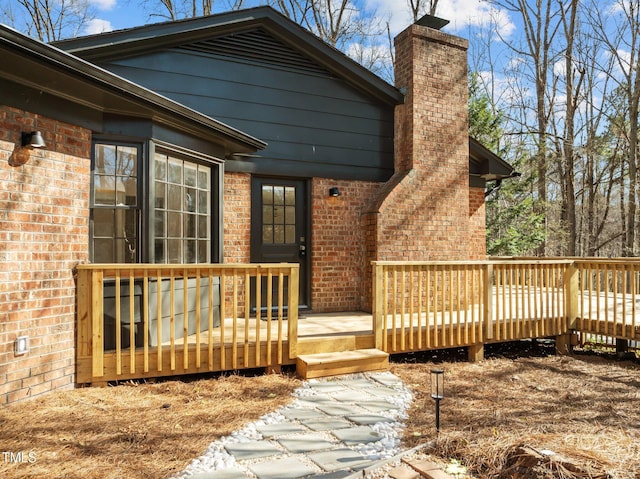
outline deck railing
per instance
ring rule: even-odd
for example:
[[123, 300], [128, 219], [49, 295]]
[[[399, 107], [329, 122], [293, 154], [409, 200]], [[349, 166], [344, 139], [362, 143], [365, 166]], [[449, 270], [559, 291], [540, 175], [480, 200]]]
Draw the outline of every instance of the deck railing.
[[[113, 264], [114, 265], [78, 265], [77, 382], [82, 383], [101, 383], [116, 380], [293, 364], [298, 354], [298, 315], [299, 265], [293, 264], [164, 265]], [[580, 332], [582, 338], [603, 336], [631, 341], [632, 347], [640, 342], [640, 259], [570, 259], [504, 258], [498, 260], [462, 262], [374, 262], [373, 305], [373, 341], [376, 347], [390, 353], [470, 346], [470, 356], [480, 358], [482, 344], [532, 338], [559, 337], [568, 340], [570, 331]]]
[[298, 282], [299, 266], [295, 264], [166, 265], [148, 264], [88, 264], [77, 266], [78, 298], [77, 356], [77, 382], [84, 383], [244, 368], [276, 366], [290, 362], [296, 355], [298, 315]]
[[640, 259], [629, 258], [609, 259], [590, 259], [575, 259], [576, 267], [579, 273], [581, 296], [579, 303], [575, 328], [584, 333], [636, 341], [640, 340], [640, 320], [637, 315], [640, 311]]
[[428, 262], [374, 262], [374, 326], [377, 347], [390, 353], [462, 346], [564, 334], [568, 327], [568, 311], [575, 306], [571, 298], [571, 285], [575, 286], [574, 268], [571, 260], [530, 260], [524, 261]]

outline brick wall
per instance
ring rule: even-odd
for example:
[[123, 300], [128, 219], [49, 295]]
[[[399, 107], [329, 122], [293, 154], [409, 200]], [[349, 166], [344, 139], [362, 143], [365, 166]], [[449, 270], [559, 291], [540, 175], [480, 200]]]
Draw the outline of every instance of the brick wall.
[[[61, 388], [72, 388], [74, 383], [75, 353], [74, 335], [76, 290], [73, 275], [73, 266], [88, 259], [88, 234], [91, 132], [71, 125], [58, 122], [0, 105], [0, 262], [2, 266], [0, 275], [0, 405]], [[21, 131], [41, 130], [47, 146], [43, 151], [21, 148]], [[30, 352], [22, 356], [14, 356], [14, 340], [23, 334], [30, 337]]]
[[[412, 25], [395, 38], [396, 61], [395, 70], [397, 87], [406, 89], [405, 103], [396, 108], [395, 131], [395, 174], [374, 201], [369, 205], [363, 218], [363, 226], [367, 240], [366, 260], [459, 260], [477, 257], [476, 245], [471, 246], [470, 229], [470, 213], [468, 121], [467, 46], [465, 40], [426, 27]], [[370, 290], [368, 290], [366, 304], [370, 304]]]
[[236, 173], [224, 172], [224, 211], [223, 215], [224, 243], [224, 256], [223, 263], [250, 263], [251, 204], [251, 175], [244, 173]]
[[469, 188], [469, 249], [470, 259], [476, 259], [481, 260], [486, 259], [486, 216], [484, 188]]
[[[361, 216], [365, 206], [381, 187], [380, 183], [357, 181], [349, 181], [314, 178], [312, 182], [312, 291], [312, 306], [314, 311], [321, 312], [360, 310], [363, 306], [365, 271], [365, 250], [364, 231], [360, 226]], [[338, 187], [341, 193], [340, 197], [329, 197], [328, 192], [330, 187]]]

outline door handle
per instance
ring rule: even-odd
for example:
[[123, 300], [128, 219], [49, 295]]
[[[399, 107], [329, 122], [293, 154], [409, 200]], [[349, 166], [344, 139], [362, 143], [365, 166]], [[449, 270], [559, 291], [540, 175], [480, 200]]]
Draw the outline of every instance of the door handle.
[[300, 258], [305, 258], [306, 256], [306, 245], [301, 244], [300, 246], [299, 244], [299, 254]]

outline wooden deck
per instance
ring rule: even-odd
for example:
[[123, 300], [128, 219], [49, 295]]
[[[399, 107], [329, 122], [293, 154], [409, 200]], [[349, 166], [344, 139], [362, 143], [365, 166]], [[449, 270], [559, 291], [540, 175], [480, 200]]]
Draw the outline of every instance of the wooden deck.
[[[635, 341], [640, 340], [640, 321], [637, 308], [640, 303], [640, 262], [592, 260], [525, 260], [520, 261], [375, 263], [373, 314], [358, 312], [297, 315], [297, 298], [289, 292], [297, 290], [297, 265], [83, 265], [79, 270], [77, 373], [79, 383], [103, 383], [107, 381], [253, 368], [271, 368], [295, 364], [300, 356], [376, 349], [389, 354], [455, 347], [470, 347], [470, 358], [481, 359], [483, 344], [531, 338], [550, 337], [566, 338], [576, 331]], [[116, 282], [115, 318], [109, 327], [104, 321], [104, 283], [108, 277]], [[150, 294], [152, 282], [171, 284], [171, 289], [152, 298]], [[261, 285], [255, 310], [246, 307], [256, 285]], [[176, 287], [181, 278], [196, 284], [192, 292]], [[183, 305], [194, 305], [186, 322], [179, 313]], [[152, 305], [163, 320], [151, 329]], [[214, 293], [219, 293], [219, 316], [214, 316]], [[308, 359], [315, 369], [327, 361]], [[269, 298], [260, 310], [260, 297]], [[133, 283], [139, 286], [135, 299]]]

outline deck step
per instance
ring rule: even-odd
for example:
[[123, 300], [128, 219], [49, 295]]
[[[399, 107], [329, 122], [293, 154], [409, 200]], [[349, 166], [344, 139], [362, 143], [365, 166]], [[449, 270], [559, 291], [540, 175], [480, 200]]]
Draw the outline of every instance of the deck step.
[[361, 349], [357, 350], [302, 355], [297, 357], [297, 374], [304, 379], [306, 379], [369, 371], [385, 370], [389, 368], [389, 354], [377, 349]]

